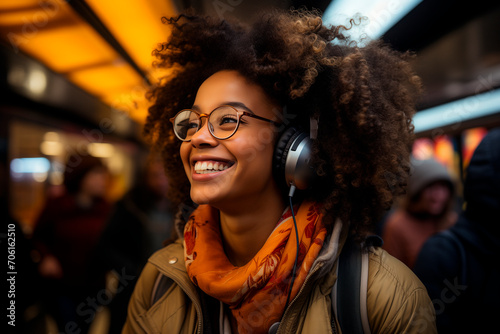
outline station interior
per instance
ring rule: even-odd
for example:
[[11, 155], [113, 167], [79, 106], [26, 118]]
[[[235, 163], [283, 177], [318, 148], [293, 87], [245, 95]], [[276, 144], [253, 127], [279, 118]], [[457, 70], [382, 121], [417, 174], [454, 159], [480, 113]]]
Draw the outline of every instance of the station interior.
[[[107, 196], [111, 202], [117, 201], [129, 190], [139, 162], [147, 156], [149, 149], [142, 132], [149, 104], [145, 94], [168, 71], [154, 68], [152, 50], [170, 35], [160, 18], [174, 16], [191, 7], [202, 14], [234, 17], [250, 23], [254, 14], [273, 7], [318, 9], [323, 14], [324, 24], [344, 24], [343, 17], [360, 13], [369, 18], [369, 25], [360, 33], [372, 38], [381, 38], [397, 50], [413, 52], [417, 55], [412, 65], [424, 84], [424, 94], [419, 102], [414, 120], [416, 138], [413, 147], [413, 154], [421, 159], [433, 157], [444, 164], [460, 185], [469, 160], [475, 148], [490, 129], [500, 126], [500, 4], [496, 1], [477, 0], [472, 2], [446, 0], [386, 1], [319, 0], [315, 1], [285, 0], [147, 0], [143, 1], [129, 0], [1, 0], [0, 5], [0, 141], [0, 189], [3, 201], [11, 216], [19, 222], [27, 237], [32, 233], [36, 219], [48, 196], [55, 196], [62, 191], [64, 161], [69, 153], [84, 150], [103, 160], [110, 171], [112, 180]], [[104, 315], [94, 327], [94, 333], [103, 332], [106, 322]], [[352, 3], [360, 3], [360, 8], [348, 7]]]

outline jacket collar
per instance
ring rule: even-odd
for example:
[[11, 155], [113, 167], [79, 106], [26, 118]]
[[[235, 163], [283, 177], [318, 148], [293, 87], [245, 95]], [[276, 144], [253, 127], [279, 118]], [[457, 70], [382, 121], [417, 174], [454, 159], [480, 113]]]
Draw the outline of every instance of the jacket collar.
[[[161, 273], [175, 280], [178, 284], [182, 284], [188, 286], [192, 286], [191, 282], [187, 274], [185, 265], [183, 244], [185, 240], [181, 237], [174, 242], [163, 249], [155, 253], [149, 260], [152, 264], [156, 266]], [[344, 244], [347, 237], [347, 226], [338, 219], [334, 225], [333, 230], [326, 240], [320, 253], [311, 268], [311, 272], [316, 272], [315, 268], [320, 266], [319, 272], [315, 273], [320, 277], [332, 272], [333, 267], [336, 263], [341, 249]], [[176, 223], [178, 228], [185, 225], [178, 221]], [[193, 285], [194, 292], [196, 290]], [[183, 236], [183, 233], [178, 235]]]
[[318, 272], [319, 277], [331, 272], [338, 258], [341, 249], [344, 244], [347, 237], [347, 231], [348, 229], [347, 224], [345, 224], [338, 218], [333, 227], [333, 231], [331, 233], [329, 237], [325, 242], [323, 247], [319, 255], [311, 267], [313, 268], [320, 263], [322, 263], [322, 267], [319, 273]]

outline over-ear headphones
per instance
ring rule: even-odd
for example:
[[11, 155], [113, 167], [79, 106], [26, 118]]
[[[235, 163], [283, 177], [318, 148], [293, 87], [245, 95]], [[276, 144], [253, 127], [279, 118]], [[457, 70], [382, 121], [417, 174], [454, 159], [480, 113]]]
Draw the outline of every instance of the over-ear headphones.
[[[281, 135], [276, 144], [274, 154], [274, 173], [281, 188], [285, 182], [289, 192], [288, 196], [290, 204], [290, 208], [293, 220], [295, 233], [295, 239], [297, 244], [294, 264], [291, 276], [291, 280], [285, 305], [285, 312], [288, 306], [295, 278], [296, 271], [298, 264], [299, 248], [299, 239], [292, 199], [296, 188], [303, 189], [307, 188], [313, 175], [313, 171], [309, 164], [312, 153], [312, 141], [309, 135], [295, 127], [288, 127]], [[317, 132], [317, 119], [311, 119], [310, 126], [310, 133], [312, 138], [316, 138]], [[279, 322], [274, 324], [271, 328], [277, 329]]]
[[285, 182], [287, 187], [294, 186], [299, 189], [306, 189], [309, 185], [313, 175], [313, 171], [309, 164], [311, 156], [311, 148], [312, 142], [309, 135], [295, 127], [288, 127], [281, 135], [276, 144], [274, 154], [274, 165], [275, 175], [278, 179], [279, 185]]

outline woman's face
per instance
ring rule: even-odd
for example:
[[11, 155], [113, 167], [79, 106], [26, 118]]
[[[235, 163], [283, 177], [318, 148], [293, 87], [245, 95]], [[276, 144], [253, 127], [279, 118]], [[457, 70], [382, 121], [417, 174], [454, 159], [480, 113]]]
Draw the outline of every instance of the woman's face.
[[[237, 209], [239, 204], [265, 200], [269, 196], [281, 196], [272, 174], [272, 159], [277, 129], [270, 123], [250, 117], [242, 116], [239, 128], [233, 136], [224, 140], [220, 140], [213, 137], [208, 130], [206, 117], [202, 118], [202, 127], [195, 133], [190, 142], [183, 142], [180, 149], [181, 156], [185, 170], [191, 184], [191, 199], [198, 204], [209, 204], [220, 209], [224, 207], [228, 208]], [[271, 120], [278, 121], [280, 111], [279, 106], [272, 102], [261, 87], [248, 81], [236, 71], [220, 71], [208, 78], [199, 88], [192, 108], [204, 114], [209, 114], [217, 107], [228, 104], [239, 105], [237, 109], [246, 111]]]

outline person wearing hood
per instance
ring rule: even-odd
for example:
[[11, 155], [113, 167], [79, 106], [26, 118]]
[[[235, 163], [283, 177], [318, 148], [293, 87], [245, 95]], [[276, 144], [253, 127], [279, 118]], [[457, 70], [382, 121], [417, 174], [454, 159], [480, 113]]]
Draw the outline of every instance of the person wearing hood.
[[455, 197], [455, 186], [454, 181], [444, 165], [432, 158], [423, 160], [411, 158], [411, 167], [406, 196], [402, 197], [396, 208], [388, 217], [384, 225], [382, 236], [384, 241], [383, 248], [412, 269], [421, 247], [429, 237], [452, 226], [456, 221], [458, 214], [454, 211]]
[[489, 131], [475, 150], [467, 170], [464, 185], [464, 195], [465, 207], [456, 224], [445, 233], [440, 233], [430, 238], [423, 246], [417, 259], [414, 271], [426, 287], [435, 307], [438, 333], [486, 333], [497, 327], [497, 317], [500, 312], [499, 299], [500, 301], [500, 268], [498, 261], [500, 254], [500, 226], [498, 218], [500, 214], [500, 127]]

